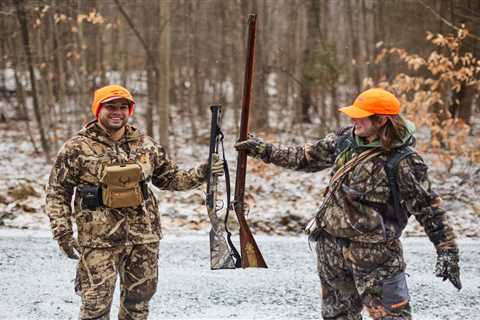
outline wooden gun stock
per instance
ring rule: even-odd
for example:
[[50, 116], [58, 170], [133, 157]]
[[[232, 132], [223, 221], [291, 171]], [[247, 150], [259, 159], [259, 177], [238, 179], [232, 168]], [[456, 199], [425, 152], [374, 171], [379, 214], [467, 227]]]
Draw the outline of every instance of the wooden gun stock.
[[235, 206], [235, 210], [240, 227], [240, 238], [241, 260], [241, 264], [242, 268], [256, 267], [259, 268], [267, 268], [266, 263], [249, 227], [246, 221], [243, 206], [236, 202]]
[[[267, 268], [267, 266], [248, 225], [245, 218], [245, 205], [244, 201], [245, 189], [245, 184], [247, 161], [247, 154], [245, 150], [238, 151], [235, 190], [234, 207], [237, 218], [240, 225], [240, 238], [241, 260], [243, 268], [254, 267]], [[247, 55], [245, 71], [243, 96], [241, 117], [239, 142], [247, 139], [249, 114], [253, 77], [255, 39], [256, 23], [256, 14], [250, 14], [248, 20], [248, 28]]]

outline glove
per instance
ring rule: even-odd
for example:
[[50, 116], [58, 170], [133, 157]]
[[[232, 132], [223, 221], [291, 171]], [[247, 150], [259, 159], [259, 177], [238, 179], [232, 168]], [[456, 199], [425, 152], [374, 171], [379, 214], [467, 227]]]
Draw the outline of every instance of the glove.
[[448, 279], [459, 291], [462, 287], [460, 278], [459, 257], [459, 252], [457, 248], [452, 249], [441, 249], [437, 251], [437, 260], [435, 270], [435, 275], [438, 277], [443, 278], [443, 282]]
[[80, 248], [76, 239], [74, 239], [72, 235], [68, 235], [63, 237], [58, 240], [58, 244], [61, 250], [68, 258], [73, 259], [79, 259], [79, 256]]
[[[212, 174], [216, 176], [222, 176], [224, 173], [224, 161], [220, 159], [219, 158], [218, 154], [213, 153], [212, 156]], [[203, 163], [199, 165], [195, 168], [195, 169], [197, 176], [201, 177], [205, 179], [207, 178], [208, 170], [208, 163]]]
[[250, 156], [260, 159], [262, 159], [266, 152], [267, 148], [267, 144], [262, 140], [258, 138], [257, 138], [251, 134], [248, 134], [248, 139], [240, 142], [237, 142], [234, 146], [237, 151], [244, 150], [246, 150], [247, 154]]
[[224, 161], [220, 159], [218, 154], [217, 153], [213, 153], [212, 156], [212, 166], [211, 170], [212, 174], [218, 176], [222, 176], [224, 173]]

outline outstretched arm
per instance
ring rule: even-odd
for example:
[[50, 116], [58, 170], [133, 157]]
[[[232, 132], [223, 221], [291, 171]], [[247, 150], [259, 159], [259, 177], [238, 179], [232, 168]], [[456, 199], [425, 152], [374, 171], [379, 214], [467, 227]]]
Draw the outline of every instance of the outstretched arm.
[[238, 150], [247, 150], [248, 155], [262, 160], [267, 163], [271, 163], [283, 167], [300, 171], [312, 172], [319, 171], [332, 166], [334, 162], [335, 142], [335, 134], [330, 134], [323, 138], [311, 144], [307, 144], [300, 146], [291, 146], [275, 145], [264, 141], [253, 136], [246, 140], [238, 143], [234, 146]]

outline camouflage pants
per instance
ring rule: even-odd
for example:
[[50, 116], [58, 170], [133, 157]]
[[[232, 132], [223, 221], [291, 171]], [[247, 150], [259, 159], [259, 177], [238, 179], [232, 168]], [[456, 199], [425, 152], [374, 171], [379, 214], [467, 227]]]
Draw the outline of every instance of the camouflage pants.
[[84, 248], [78, 263], [75, 290], [81, 296], [82, 304], [80, 312], [80, 319], [95, 319], [108, 320], [115, 287], [116, 277], [120, 275], [120, 308], [118, 319], [125, 320], [130, 319], [134, 320], [147, 319], [149, 310], [149, 302], [156, 290], [158, 274], [158, 260], [159, 242], [149, 244], [129, 246], [120, 246], [109, 248]]
[[361, 312], [364, 305], [373, 319], [391, 320], [396, 319], [411, 319], [408, 291], [404, 272], [405, 266], [401, 244], [399, 240], [392, 240], [382, 243], [360, 243], [336, 238], [324, 233], [317, 241], [316, 248], [317, 253], [318, 271], [321, 283], [322, 305], [322, 319], [351, 320], [362, 319]]

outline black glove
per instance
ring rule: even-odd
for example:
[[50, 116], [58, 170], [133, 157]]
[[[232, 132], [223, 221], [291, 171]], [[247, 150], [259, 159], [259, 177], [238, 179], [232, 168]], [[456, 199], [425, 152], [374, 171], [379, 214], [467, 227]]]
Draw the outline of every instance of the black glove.
[[58, 244], [61, 250], [68, 258], [73, 259], [79, 259], [80, 248], [76, 239], [71, 235], [67, 235], [57, 240]]
[[459, 252], [457, 248], [451, 249], [441, 249], [437, 251], [437, 260], [435, 270], [435, 275], [438, 277], [443, 278], [443, 282], [448, 279], [459, 291], [462, 287], [460, 278], [459, 257]]
[[244, 150], [246, 150], [248, 155], [256, 158], [261, 159], [263, 158], [267, 150], [267, 144], [262, 140], [250, 134], [249, 133], [247, 140], [241, 141], [242, 142], [237, 142], [234, 146], [237, 151]]

